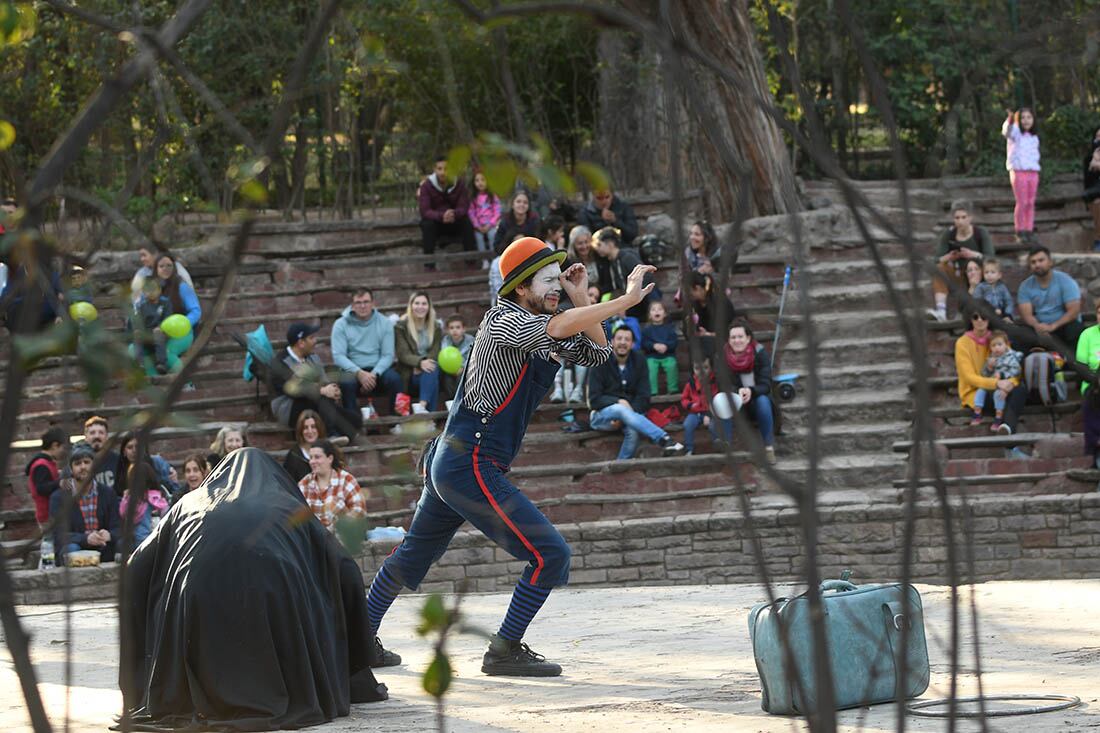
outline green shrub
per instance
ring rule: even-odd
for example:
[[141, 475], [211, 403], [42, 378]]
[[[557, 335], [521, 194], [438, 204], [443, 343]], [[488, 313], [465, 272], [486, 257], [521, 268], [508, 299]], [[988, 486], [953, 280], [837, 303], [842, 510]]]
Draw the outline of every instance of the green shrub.
[[1065, 105], [1057, 108], [1046, 120], [1040, 120], [1039, 131], [1041, 136], [1043, 157], [1059, 158], [1075, 160], [1084, 156], [1089, 151], [1089, 144], [1095, 131], [1100, 125], [1100, 114], [1072, 105]]

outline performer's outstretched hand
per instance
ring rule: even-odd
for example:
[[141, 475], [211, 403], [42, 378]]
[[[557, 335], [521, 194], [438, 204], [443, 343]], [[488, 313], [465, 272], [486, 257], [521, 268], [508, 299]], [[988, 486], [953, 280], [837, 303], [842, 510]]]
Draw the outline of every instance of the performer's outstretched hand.
[[646, 275], [656, 272], [657, 268], [651, 265], [638, 264], [628, 277], [625, 294], [627, 297], [632, 298], [635, 304], [640, 302], [655, 288], [655, 283], [643, 286], [643, 282]]
[[588, 305], [588, 276], [586, 267], [581, 263], [574, 263], [561, 274], [560, 281], [564, 291], [574, 306], [581, 306]]

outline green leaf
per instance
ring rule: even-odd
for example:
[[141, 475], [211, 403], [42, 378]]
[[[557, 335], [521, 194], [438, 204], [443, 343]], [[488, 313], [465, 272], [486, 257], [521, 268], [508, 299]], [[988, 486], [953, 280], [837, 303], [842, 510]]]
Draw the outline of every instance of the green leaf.
[[250, 203], [260, 205], [265, 204], [268, 199], [268, 192], [266, 187], [254, 178], [250, 178], [240, 185], [238, 192]]
[[350, 517], [346, 515], [342, 515], [337, 518], [335, 525], [335, 534], [347, 551], [353, 555], [358, 553], [365, 538], [367, 527], [367, 521], [365, 517]]
[[504, 198], [511, 195], [514, 188], [519, 170], [518, 166], [510, 158], [486, 158], [483, 166], [488, 188], [499, 197]]
[[18, 44], [32, 36], [35, 30], [37, 20], [35, 12], [31, 3], [17, 3], [9, 1], [0, 2], [0, 47]]
[[28, 371], [34, 368], [37, 363], [48, 357], [72, 353], [76, 343], [77, 330], [74, 322], [66, 319], [44, 330], [29, 334], [19, 334], [14, 336], [13, 343], [17, 353]]
[[16, 131], [14, 126], [9, 122], [5, 120], [0, 120], [0, 151], [6, 150], [12, 146], [16, 139]]
[[610, 190], [611, 183], [609, 174], [600, 166], [590, 162], [580, 161], [575, 165], [575, 173], [586, 181], [589, 189], [593, 191]]
[[448, 657], [441, 653], [437, 652], [433, 660], [423, 675], [422, 684], [424, 690], [434, 697], [438, 698], [443, 696], [449, 688], [453, 678], [453, 673]]
[[472, 156], [471, 148], [467, 145], [461, 145], [453, 148], [448, 152], [447, 165], [448, 178], [452, 180], [457, 180], [463, 177], [466, 171]]
[[442, 596], [437, 593], [429, 596], [421, 610], [421, 617], [422, 621], [417, 630], [418, 634], [423, 636], [433, 631], [445, 629], [448, 621], [448, 613], [445, 608]]

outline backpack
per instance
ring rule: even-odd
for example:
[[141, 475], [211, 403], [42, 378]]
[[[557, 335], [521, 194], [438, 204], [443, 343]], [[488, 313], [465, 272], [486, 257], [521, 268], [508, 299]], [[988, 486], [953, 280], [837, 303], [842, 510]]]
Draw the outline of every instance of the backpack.
[[645, 264], [657, 266], [671, 255], [672, 251], [672, 247], [654, 234], [646, 234], [635, 240], [634, 245], [638, 250], [642, 260]]
[[1024, 362], [1024, 382], [1029, 394], [1036, 392], [1044, 406], [1049, 407], [1053, 433], [1057, 432], [1055, 415], [1053, 405], [1068, 400], [1068, 389], [1061, 368], [1065, 361], [1055, 352], [1036, 351], [1026, 355]]
[[246, 381], [252, 381], [256, 378], [266, 382], [268, 375], [268, 368], [274, 357], [274, 350], [266, 331], [265, 325], [261, 324], [253, 331], [246, 333], [243, 341], [237, 334], [233, 334], [234, 339], [246, 349], [242, 378]]

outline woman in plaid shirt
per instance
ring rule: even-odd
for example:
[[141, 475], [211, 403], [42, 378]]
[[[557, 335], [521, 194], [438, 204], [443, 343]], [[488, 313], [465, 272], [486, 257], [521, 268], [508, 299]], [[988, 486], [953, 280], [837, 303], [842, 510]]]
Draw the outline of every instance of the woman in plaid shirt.
[[326, 529], [333, 532], [338, 516], [345, 515], [356, 517], [365, 517], [365, 501], [361, 489], [354, 476], [343, 468], [343, 463], [334, 445], [328, 439], [313, 443], [309, 451], [310, 473], [299, 482], [299, 488], [311, 509]]

